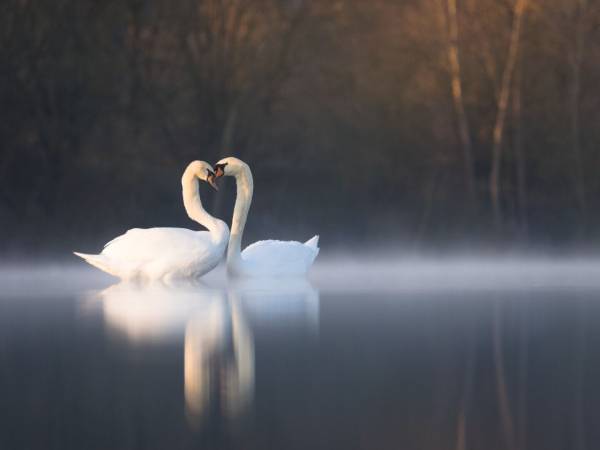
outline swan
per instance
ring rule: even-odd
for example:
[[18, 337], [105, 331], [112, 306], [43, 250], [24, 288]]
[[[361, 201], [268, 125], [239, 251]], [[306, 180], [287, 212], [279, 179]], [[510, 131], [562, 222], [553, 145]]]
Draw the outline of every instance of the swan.
[[216, 267], [222, 259], [229, 236], [229, 230], [226, 224], [208, 214], [203, 208], [198, 191], [198, 179], [208, 182], [216, 191], [215, 175], [210, 165], [202, 161], [195, 161], [189, 164], [182, 177], [183, 197], [185, 208], [189, 217], [207, 228], [209, 231], [195, 231], [179, 228], [167, 228], [133, 229], [107, 243], [101, 254], [93, 255], [74, 253], [92, 265], [112, 275], [125, 280], [137, 279], [166, 280], [184, 278], [197, 278], [207, 273]]
[[249, 246], [241, 253], [241, 242], [244, 229], [253, 194], [253, 179], [249, 166], [238, 158], [228, 157], [218, 162], [214, 167], [215, 179], [225, 176], [235, 176], [237, 187], [237, 195], [232, 222], [231, 231], [227, 255], [227, 270], [230, 275], [244, 277], [290, 277], [305, 276], [312, 265], [319, 252], [318, 242], [319, 236], [315, 236], [304, 244], [299, 242], [292, 241], [286, 242], [274, 240], [259, 241]]

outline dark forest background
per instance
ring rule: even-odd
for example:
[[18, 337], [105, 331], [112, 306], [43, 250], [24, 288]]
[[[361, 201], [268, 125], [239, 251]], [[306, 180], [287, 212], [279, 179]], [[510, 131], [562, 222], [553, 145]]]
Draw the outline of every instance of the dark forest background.
[[[196, 158], [213, 163], [226, 156], [238, 156], [251, 166], [256, 183], [246, 242], [263, 238], [306, 240], [319, 232], [324, 249], [397, 249], [596, 249], [599, 243], [600, 143], [600, 2], [593, 0], [62, 0], [3, 0], [0, 6], [0, 251], [5, 255], [77, 250], [95, 253], [106, 241], [132, 227], [175, 226], [194, 228], [182, 205], [180, 178], [187, 164]], [[229, 222], [235, 193], [233, 179], [222, 179], [218, 196], [203, 184], [201, 192], [205, 207]]]

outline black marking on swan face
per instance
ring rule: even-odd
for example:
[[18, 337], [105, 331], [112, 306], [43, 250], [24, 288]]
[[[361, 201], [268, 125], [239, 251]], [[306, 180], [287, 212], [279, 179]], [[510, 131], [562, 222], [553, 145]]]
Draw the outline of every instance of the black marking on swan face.
[[224, 168], [229, 164], [227, 163], [223, 163], [221, 164], [215, 164], [213, 167], [213, 168], [215, 172], [215, 179], [217, 179], [224, 175]]

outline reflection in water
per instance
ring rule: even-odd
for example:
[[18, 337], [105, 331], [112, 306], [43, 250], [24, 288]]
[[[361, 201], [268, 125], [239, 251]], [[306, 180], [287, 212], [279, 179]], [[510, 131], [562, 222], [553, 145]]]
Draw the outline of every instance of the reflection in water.
[[185, 413], [189, 424], [198, 429], [214, 415], [233, 421], [250, 409], [254, 395], [255, 361], [254, 336], [247, 317], [252, 317], [262, 326], [287, 326], [295, 322], [307, 323], [310, 329], [317, 331], [319, 312], [318, 294], [306, 280], [276, 282], [230, 281], [225, 292], [197, 284], [168, 286], [161, 284], [142, 285], [121, 283], [89, 296], [89, 306], [96, 306], [102, 313], [106, 327], [106, 336], [109, 341], [119, 342], [126, 341], [134, 352], [137, 347], [155, 346], [166, 343], [184, 345], [184, 379]]
[[122, 282], [106, 289], [97, 294], [90, 295], [91, 302], [101, 309], [107, 328], [108, 338], [118, 341], [124, 340], [133, 345], [170, 343], [183, 340], [186, 326], [191, 317], [202, 316], [210, 316], [215, 309], [223, 308], [224, 295], [221, 291], [212, 290], [201, 285], [181, 285], [174, 287], [170, 287], [161, 283], [146, 285]]
[[227, 286], [229, 295], [243, 301], [248, 316], [265, 328], [288, 328], [294, 324], [310, 327], [314, 333], [318, 333], [319, 317], [319, 294], [306, 279], [294, 279], [272, 280], [267, 281], [251, 279], [229, 279]]
[[252, 333], [245, 321], [237, 300], [230, 297], [229, 302], [221, 302], [219, 308], [213, 308], [207, 315], [200, 315], [190, 319], [186, 327], [184, 361], [186, 414], [190, 423], [198, 427], [211, 409], [216, 409], [223, 417], [234, 418], [241, 414], [251, 402], [254, 388], [254, 345]]
[[600, 301], [599, 289], [463, 290], [384, 290], [322, 290], [319, 297], [309, 286], [231, 281], [223, 291], [202, 286], [150, 287], [115, 286], [82, 303], [76, 294], [14, 297], [0, 289], [0, 449], [54, 448], [79, 450], [130, 449], [307, 449], [390, 450], [398, 448], [520, 450], [600, 449]]

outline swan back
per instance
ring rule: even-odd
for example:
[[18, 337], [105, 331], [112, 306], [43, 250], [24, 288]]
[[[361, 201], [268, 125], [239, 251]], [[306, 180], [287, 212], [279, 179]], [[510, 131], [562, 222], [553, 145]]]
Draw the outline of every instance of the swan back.
[[[308, 272], [319, 252], [318, 244], [318, 236], [316, 236], [305, 244], [294, 241], [282, 241], [272, 240], [260, 241], [247, 247], [242, 253], [243, 264], [239, 271], [241, 275], [246, 275], [272, 277], [286, 277], [305, 276]], [[236, 267], [231, 271], [236, 272]]]
[[91, 264], [112, 275], [124, 279], [196, 278], [203, 275], [216, 267], [222, 259], [229, 235], [226, 225], [219, 239], [215, 240], [213, 234], [206, 231], [197, 232], [185, 229], [173, 228], [134, 229], [108, 243], [100, 255], [91, 255], [77, 254]]

